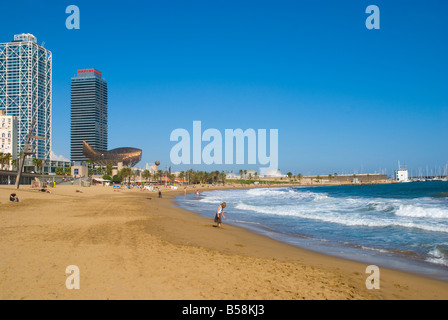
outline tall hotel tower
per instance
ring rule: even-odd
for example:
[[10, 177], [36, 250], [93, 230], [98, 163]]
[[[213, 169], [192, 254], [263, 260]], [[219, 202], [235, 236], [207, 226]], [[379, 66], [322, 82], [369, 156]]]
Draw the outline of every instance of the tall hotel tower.
[[6, 115], [16, 117], [18, 122], [17, 135], [17, 153], [23, 150], [33, 119], [35, 124], [32, 134], [46, 139], [42, 140], [33, 140], [34, 157], [44, 160], [50, 159], [51, 145], [51, 117], [52, 95], [52, 55], [50, 51], [38, 44], [36, 37], [31, 34], [20, 34], [14, 36], [14, 41], [7, 43], [0, 43], [0, 110], [4, 111]]
[[97, 150], [107, 150], [108, 144], [107, 111], [107, 82], [102, 78], [102, 74], [98, 70], [92, 69], [86, 69], [77, 71], [77, 76], [72, 78], [71, 83], [71, 161], [84, 161], [88, 160], [83, 154], [83, 140]]

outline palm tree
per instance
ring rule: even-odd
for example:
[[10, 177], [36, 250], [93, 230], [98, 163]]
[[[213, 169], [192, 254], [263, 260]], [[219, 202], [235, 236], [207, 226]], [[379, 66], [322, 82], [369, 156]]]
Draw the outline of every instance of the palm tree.
[[39, 171], [37, 169], [39, 163], [39, 159], [37, 158], [33, 158], [32, 162], [35, 167], [35, 172]]
[[241, 180], [243, 174], [243, 170], [241, 168], [239, 171], [240, 177]]
[[9, 153], [4, 153], [2, 157], [2, 169], [4, 165], [7, 164], [8, 166], [9, 167], [11, 159], [12, 159], [12, 155]]
[[[178, 174], [179, 179], [184, 180], [185, 176], [185, 172], [184, 171], [180, 171], [179, 176]], [[182, 184], [183, 186], [183, 181], [181, 182]]]
[[201, 171], [197, 172], [194, 176], [195, 178], [195, 182], [199, 184], [203, 183], [204, 177], [205, 176], [203, 171]]
[[149, 178], [150, 178], [151, 174], [149, 171], [150, 170], [144, 170], [142, 173], [142, 178], [144, 178], [147, 183]]
[[224, 172], [221, 172], [219, 175], [219, 179], [223, 184], [225, 183], [226, 175]]
[[135, 172], [131, 170], [131, 177], [133, 180], [135, 185], [136, 179], [136, 173]]
[[159, 169], [157, 172], [158, 176], [159, 180], [160, 178], [160, 183], [161, 183], [163, 176], [163, 171]]
[[12, 159], [11, 162], [12, 167], [13, 165], [13, 170], [17, 169], [18, 160], [16, 159]]
[[37, 165], [40, 173], [42, 174], [43, 162], [43, 160], [39, 159], [38, 158], [38, 162]]
[[287, 175], [290, 180], [292, 176], [292, 173], [291, 172], [287, 172], [287, 174], [285, 175]]
[[111, 176], [112, 174], [113, 168], [113, 164], [109, 162], [106, 165], [106, 174]]
[[244, 178], [246, 178], [247, 174], [247, 170], [244, 170]]
[[192, 183], [194, 178], [195, 172], [193, 169], [189, 169], [187, 172], [188, 182], [188, 184], [191, 184]]
[[130, 181], [132, 173], [132, 172], [131, 168], [125, 167], [120, 171], [120, 174], [123, 179], [124, 178], [128, 178], [128, 182], [130, 185]]

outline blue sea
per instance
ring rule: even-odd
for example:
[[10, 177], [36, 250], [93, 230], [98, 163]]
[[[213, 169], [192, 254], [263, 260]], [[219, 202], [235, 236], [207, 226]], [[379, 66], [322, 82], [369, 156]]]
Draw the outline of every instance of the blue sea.
[[193, 194], [176, 198], [181, 208], [200, 213], [210, 219], [211, 225], [219, 204], [225, 201], [227, 205], [224, 223], [235, 225], [299, 247], [331, 255], [376, 265], [412, 272], [448, 281], [448, 182], [439, 181], [394, 184], [301, 187], [284, 187], [210, 191], [201, 193], [199, 197]]

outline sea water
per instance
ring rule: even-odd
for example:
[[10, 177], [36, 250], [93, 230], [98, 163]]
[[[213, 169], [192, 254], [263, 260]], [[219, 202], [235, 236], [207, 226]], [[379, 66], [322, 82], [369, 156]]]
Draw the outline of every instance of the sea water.
[[240, 226], [287, 243], [310, 250], [371, 264], [409, 271], [448, 281], [448, 182], [440, 181], [392, 184], [297, 187], [285, 187], [208, 191], [201, 193], [199, 197], [190, 194], [176, 198], [182, 208], [197, 212], [206, 217], [213, 219], [220, 203], [227, 202], [225, 223]]

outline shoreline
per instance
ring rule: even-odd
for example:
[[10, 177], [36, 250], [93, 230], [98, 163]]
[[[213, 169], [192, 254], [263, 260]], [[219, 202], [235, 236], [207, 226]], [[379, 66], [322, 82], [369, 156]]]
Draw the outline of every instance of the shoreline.
[[[364, 247], [356, 243], [346, 243], [347, 247], [344, 246], [331, 248], [321, 247], [314, 239], [305, 237], [292, 238], [286, 234], [276, 230], [271, 229], [265, 226], [257, 227], [251, 224], [243, 224], [229, 221], [224, 223], [226, 223], [246, 230], [279, 242], [293, 246], [302, 249], [332, 257], [348, 260], [369, 265], [376, 265], [394, 270], [412, 274], [448, 283], [448, 275], [446, 267], [436, 264], [431, 264], [422, 260], [414, 259], [409, 259], [409, 257], [396, 255], [384, 255], [380, 254], [381, 250], [373, 248]], [[180, 208], [200, 215], [205, 218], [211, 218], [206, 216], [206, 213], [198, 208], [198, 212], [193, 208], [188, 208], [182, 201], [183, 196], [179, 195], [174, 197], [175, 202]], [[280, 188], [295, 187], [297, 186], [271, 186], [268, 188]], [[249, 189], [236, 187], [227, 189], [228, 190], [241, 189]], [[326, 187], [335, 185], [325, 185]], [[214, 191], [212, 190], [203, 190], [206, 191]], [[305, 186], [309, 188], [313, 186]], [[393, 254], [393, 251], [388, 252]]]
[[[226, 224], [228, 226], [239, 229], [244, 233], [247, 232], [255, 236], [263, 238], [267, 241], [271, 241], [276, 242], [279, 247], [286, 246], [279, 251], [284, 250], [288, 252], [286, 256], [283, 251], [280, 256], [276, 256], [276, 259], [283, 259], [288, 260], [291, 256], [293, 251], [296, 249], [306, 262], [308, 258], [312, 269], [315, 267], [327, 268], [323, 266], [329, 264], [337, 270], [351, 269], [354, 275], [361, 275], [366, 278], [370, 275], [360, 270], [364, 270], [369, 264], [352, 259], [344, 258], [315, 251], [294, 245], [259, 233], [253, 230], [239, 226]], [[401, 292], [403, 287], [407, 289], [411, 286], [421, 287], [427, 287], [423, 282], [428, 281], [428, 285], [445, 286], [448, 281], [437, 279], [417, 273], [398, 269], [380, 266], [382, 277], [386, 274], [388, 283], [394, 279], [399, 280], [392, 285]], [[431, 298], [426, 297], [426, 293], [421, 293], [407, 297], [398, 295], [395, 291], [389, 287], [386, 296], [381, 296], [381, 299], [448, 299], [448, 290], [443, 290], [442, 296], [438, 298], [438, 292]], [[182, 196], [182, 194], [173, 194], [170, 198], [180, 210], [189, 212], [211, 222], [209, 224], [214, 224], [213, 220], [202, 216], [200, 213], [186, 209], [180, 207], [175, 197]], [[218, 190], [229, 190], [240, 189], [259, 188], [256, 186], [250, 187], [225, 187]], [[297, 185], [275, 185], [273, 186], [262, 186], [269, 188], [299, 186]], [[409, 280], [409, 285], [401, 284], [401, 281], [405, 282]], [[367, 291], [374, 291], [364, 288], [360, 288]], [[316, 185], [308, 185], [305, 187], [318, 186]], [[270, 258], [271, 256], [263, 256], [263, 258]], [[333, 186], [333, 184], [329, 184], [325, 186]], [[201, 190], [204, 191], [215, 191], [213, 190]], [[194, 193], [194, 189], [192, 191], [188, 193]], [[270, 253], [274, 256], [274, 251]], [[365, 281], [361, 284], [365, 285]]]
[[[5, 198], [13, 189], [1, 185], [0, 190], [0, 299], [124, 299], [231, 300], [361, 299], [448, 299], [446, 282], [396, 270], [380, 268], [381, 289], [367, 290], [366, 285], [366, 264], [309, 251], [255, 233], [246, 229], [226, 224], [222, 229], [213, 228], [213, 220], [205, 218], [196, 213], [178, 208], [174, 196], [183, 195], [183, 190], [162, 190], [162, 199], [157, 198], [157, 192], [130, 190], [113, 191], [111, 187], [98, 187], [60, 186], [50, 190], [50, 194], [31, 191], [25, 185], [18, 191], [21, 203], [7, 203]], [[67, 290], [64, 285], [67, 276], [64, 272], [68, 265], [79, 265], [81, 276], [81, 290]], [[216, 190], [217, 188], [189, 188], [189, 192]]]

